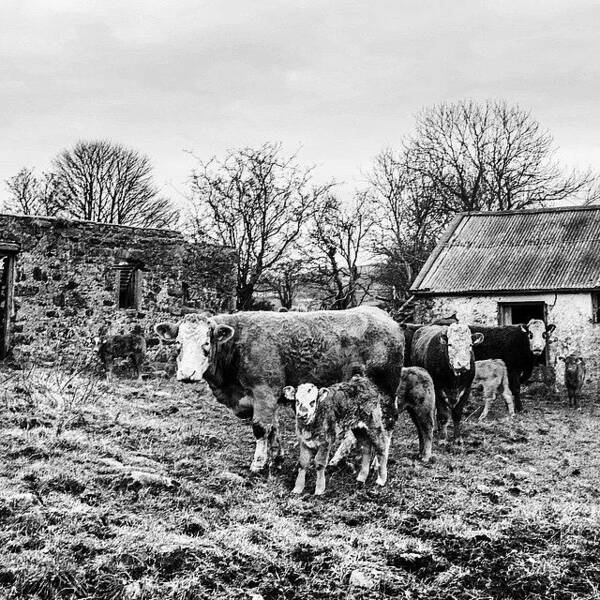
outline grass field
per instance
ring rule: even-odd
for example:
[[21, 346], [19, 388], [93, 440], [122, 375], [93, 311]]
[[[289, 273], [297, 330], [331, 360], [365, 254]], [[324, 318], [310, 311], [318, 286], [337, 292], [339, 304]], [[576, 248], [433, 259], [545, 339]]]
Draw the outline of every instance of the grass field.
[[[194, 599], [199, 598], [279, 599], [310, 598], [600, 598], [600, 407], [588, 399], [580, 410], [569, 410], [565, 402], [525, 398], [527, 412], [512, 423], [467, 421], [463, 447], [434, 448], [434, 462], [425, 466], [414, 459], [418, 439], [405, 414], [399, 421], [392, 452], [388, 487], [377, 491], [371, 478], [363, 489], [358, 488], [348, 465], [329, 472], [327, 493], [322, 497], [292, 497], [296, 457], [291, 412], [283, 410], [287, 456], [281, 468], [258, 476], [247, 471], [254, 447], [251, 428], [217, 404], [203, 386], [188, 387], [169, 382], [134, 383], [122, 380], [111, 385], [44, 369], [30, 372], [0, 372], [0, 598]], [[307, 490], [315, 485], [312, 471]]]

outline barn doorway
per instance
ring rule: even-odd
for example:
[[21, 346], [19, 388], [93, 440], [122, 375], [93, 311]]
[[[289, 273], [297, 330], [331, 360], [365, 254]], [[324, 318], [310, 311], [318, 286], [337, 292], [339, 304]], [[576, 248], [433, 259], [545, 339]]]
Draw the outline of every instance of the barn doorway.
[[7, 245], [0, 243], [0, 360], [4, 359], [8, 354], [10, 347], [10, 339], [11, 321], [13, 306], [14, 259], [15, 255], [15, 251], [7, 251]]
[[[547, 324], [547, 306], [545, 302], [535, 301], [528, 302], [498, 303], [498, 316], [500, 325], [513, 325], [526, 324], [532, 319], [539, 319]], [[536, 358], [536, 363], [546, 366], [549, 362], [548, 346], [546, 343], [546, 351], [538, 358]]]
[[546, 322], [546, 304], [543, 302], [519, 302], [515, 303], [499, 303], [499, 321], [500, 325], [508, 325], [525, 324], [532, 319], [539, 319]]

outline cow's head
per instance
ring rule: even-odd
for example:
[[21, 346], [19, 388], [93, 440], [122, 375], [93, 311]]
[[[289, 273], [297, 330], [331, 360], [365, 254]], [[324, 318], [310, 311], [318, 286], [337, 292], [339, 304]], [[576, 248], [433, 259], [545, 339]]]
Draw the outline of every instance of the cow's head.
[[309, 424], [313, 422], [319, 403], [326, 398], [329, 392], [328, 388], [317, 388], [317, 386], [311, 383], [305, 383], [295, 388], [292, 386], [286, 386], [283, 391], [284, 397], [288, 400], [295, 401], [296, 411], [297, 418], [301, 419], [304, 423]]
[[157, 324], [154, 329], [161, 339], [169, 341], [176, 341], [178, 347], [177, 366], [177, 380], [189, 382], [201, 380], [208, 368], [218, 346], [231, 339], [234, 334], [234, 329], [226, 325], [218, 323], [208, 314], [193, 313], [185, 315], [179, 324], [165, 322]]
[[105, 342], [104, 338], [100, 336], [95, 336], [94, 339], [94, 351], [98, 353], [100, 352], [102, 346]]
[[574, 352], [566, 356], [558, 356], [559, 360], [564, 361], [565, 365], [565, 372], [575, 374], [579, 369], [580, 365], [585, 365], [585, 361], [579, 352]]
[[541, 355], [545, 348], [548, 337], [555, 330], [555, 325], [546, 325], [541, 319], [532, 319], [526, 324], [521, 324], [521, 330], [528, 335], [529, 341], [529, 346], [532, 353], [537, 356]]
[[447, 328], [446, 333], [442, 335], [441, 342], [447, 346], [448, 361], [450, 367], [456, 375], [467, 372], [471, 368], [472, 352], [472, 346], [481, 343], [485, 337], [480, 333], [472, 334], [470, 328], [465, 323], [452, 323]]

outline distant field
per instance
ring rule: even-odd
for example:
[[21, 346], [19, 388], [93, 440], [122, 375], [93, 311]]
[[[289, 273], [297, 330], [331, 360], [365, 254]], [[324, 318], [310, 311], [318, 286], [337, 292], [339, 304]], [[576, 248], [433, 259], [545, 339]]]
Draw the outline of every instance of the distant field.
[[[291, 413], [285, 411], [287, 457], [281, 469], [257, 477], [247, 472], [254, 446], [251, 429], [215, 402], [204, 389], [157, 382], [140, 384], [122, 381], [112, 385], [37, 369], [29, 373], [0, 371], [0, 598], [182, 599], [209, 598], [263, 599], [356, 598], [455, 599], [470, 598], [600, 598], [600, 407], [589, 400], [576, 412], [562, 403], [525, 398], [526, 413], [513, 423], [467, 421], [463, 447], [434, 448], [434, 463], [426, 466], [413, 459], [417, 446], [416, 432], [404, 414], [397, 426], [387, 488], [376, 491], [373, 480], [359, 490], [348, 467], [330, 471], [325, 497], [291, 496], [296, 460]], [[314, 489], [314, 471], [306, 487]]]

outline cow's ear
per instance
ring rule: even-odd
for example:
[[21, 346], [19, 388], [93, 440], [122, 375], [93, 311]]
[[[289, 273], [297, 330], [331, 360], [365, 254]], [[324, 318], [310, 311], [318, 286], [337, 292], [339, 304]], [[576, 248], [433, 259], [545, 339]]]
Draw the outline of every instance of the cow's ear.
[[520, 328], [524, 333], [528, 333], [529, 331], [528, 326], [524, 324], [520, 324]]
[[231, 327], [227, 325], [221, 324], [217, 324], [214, 329], [214, 338], [217, 343], [224, 343], [228, 341], [234, 336], [235, 330]]
[[440, 337], [440, 343], [443, 345], [447, 345], [448, 341], [447, 335], [446, 334], [442, 334]]
[[553, 324], [551, 324], [546, 327], [546, 332], [547, 334], [551, 334], [556, 328], [557, 327]]
[[295, 401], [295, 395], [296, 389], [292, 386], [285, 386], [283, 390], [283, 395], [286, 400], [291, 401]]
[[329, 389], [325, 387], [319, 390], [317, 400], [319, 402], [323, 401], [327, 396], [329, 393]]
[[179, 325], [174, 323], [166, 322], [162, 322], [155, 325], [154, 328], [155, 331], [161, 339], [169, 341], [177, 339], [178, 333]]
[[480, 333], [474, 333], [476, 334], [472, 334], [472, 345], [474, 346], [479, 344], [483, 342], [484, 340], [484, 334]]

